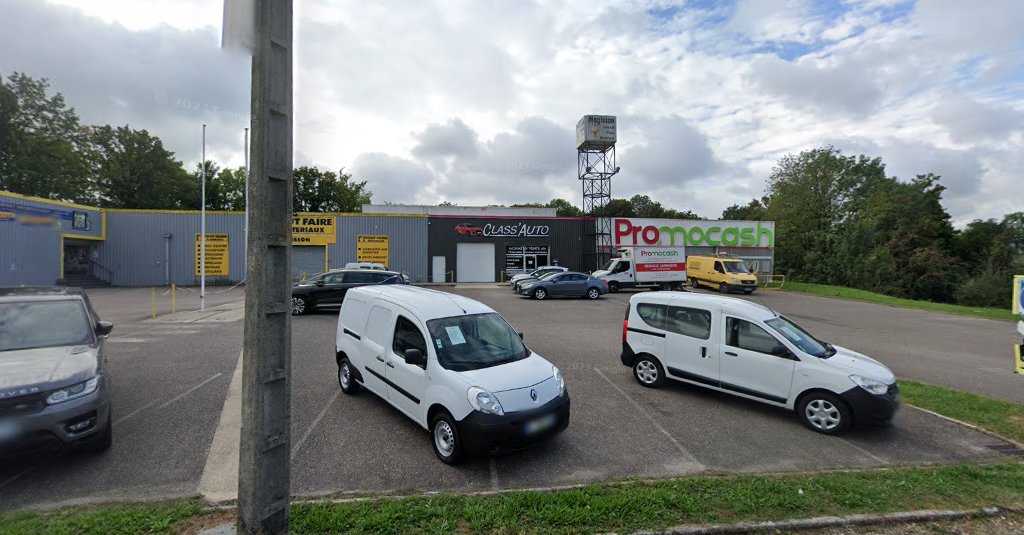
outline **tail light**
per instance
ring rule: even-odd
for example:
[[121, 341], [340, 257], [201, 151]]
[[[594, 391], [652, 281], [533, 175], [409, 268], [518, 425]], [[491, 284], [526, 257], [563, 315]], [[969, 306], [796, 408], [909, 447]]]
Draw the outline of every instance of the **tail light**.
[[622, 340], [623, 343], [627, 342], [628, 323], [628, 319], [627, 319], [623, 321]]

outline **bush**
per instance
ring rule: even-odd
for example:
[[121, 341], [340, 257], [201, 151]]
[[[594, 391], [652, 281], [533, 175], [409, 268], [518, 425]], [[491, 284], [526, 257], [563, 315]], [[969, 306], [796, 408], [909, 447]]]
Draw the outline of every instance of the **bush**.
[[1009, 307], [1012, 299], [1012, 274], [991, 271], [987, 271], [965, 281], [956, 291], [956, 299], [958, 304], [970, 306]]

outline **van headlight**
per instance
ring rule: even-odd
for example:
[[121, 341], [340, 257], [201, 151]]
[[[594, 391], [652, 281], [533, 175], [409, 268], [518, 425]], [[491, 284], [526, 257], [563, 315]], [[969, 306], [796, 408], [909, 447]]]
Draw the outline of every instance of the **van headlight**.
[[89, 380], [66, 387], [62, 389], [51, 392], [46, 399], [46, 403], [51, 405], [79, 398], [91, 394], [97, 390], [101, 376], [97, 375]]
[[469, 402], [474, 409], [486, 414], [503, 415], [504, 413], [500, 404], [496, 397], [485, 389], [478, 387], [472, 387], [468, 389], [467, 395]]
[[738, 279], [734, 278], [730, 278], [729, 280], [731, 284], [740, 284], [740, 282]]
[[563, 396], [565, 393], [565, 384], [564, 379], [560, 371], [556, 366], [552, 366], [552, 371], [556, 386], [558, 390], [558, 396]]
[[889, 386], [883, 382], [857, 375], [851, 375], [850, 378], [855, 384], [872, 394], [879, 395], [887, 394]]

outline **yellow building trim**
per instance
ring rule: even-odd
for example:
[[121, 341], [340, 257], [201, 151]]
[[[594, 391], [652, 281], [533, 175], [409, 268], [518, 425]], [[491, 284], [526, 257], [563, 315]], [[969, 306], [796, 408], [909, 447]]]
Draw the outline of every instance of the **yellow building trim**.
[[330, 271], [329, 270], [329, 262], [328, 245], [325, 244], [323, 247], [324, 247], [324, 272]]
[[[201, 214], [202, 210], [172, 210], [150, 209], [104, 209], [105, 211], [115, 213], [159, 214]], [[208, 210], [207, 209], [206, 214], [223, 215], [244, 215], [245, 211], [230, 211]]]
[[386, 214], [364, 213], [322, 213], [319, 215], [324, 215], [340, 217], [387, 217], [410, 218], [425, 218], [429, 217], [428, 214]]
[[4, 196], [36, 202], [86, 210], [99, 211], [103, 209], [92, 206], [88, 206], [62, 201], [48, 199], [20, 194], [15, 193], [4, 190], [0, 190], [0, 196]]

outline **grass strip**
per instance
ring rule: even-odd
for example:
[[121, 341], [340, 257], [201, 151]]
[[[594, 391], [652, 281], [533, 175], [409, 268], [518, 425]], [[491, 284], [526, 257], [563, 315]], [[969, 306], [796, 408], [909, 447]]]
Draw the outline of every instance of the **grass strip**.
[[1024, 444], [1024, 405], [934, 385], [910, 381], [900, 380], [900, 391], [902, 398], [907, 403], [978, 426]]
[[863, 290], [836, 286], [786, 281], [782, 289], [784, 291], [867, 302], [891, 306], [940, 312], [991, 319], [1015, 321], [1019, 318], [1008, 309], [981, 307], [975, 307], [898, 298]]
[[202, 513], [202, 506], [196, 498], [188, 501], [169, 502], [157, 504], [121, 505], [69, 508], [46, 512], [32, 511], [23, 511], [0, 514], [0, 534], [39, 534], [68, 535], [91, 534], [131, 535], [142, 534], [170, 534], [177, 533], [179, 523]]

